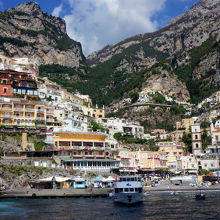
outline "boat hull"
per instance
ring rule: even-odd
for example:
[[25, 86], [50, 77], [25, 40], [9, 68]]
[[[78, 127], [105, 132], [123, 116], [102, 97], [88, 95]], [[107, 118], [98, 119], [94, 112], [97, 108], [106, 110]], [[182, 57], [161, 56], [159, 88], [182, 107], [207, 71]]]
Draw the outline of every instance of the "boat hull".
[[113, 196], [114, 200], [114, 202], [126, 204], [133, 204], [143, 202], [143, 197], [145, 196], [141, 193], [118, 193]]

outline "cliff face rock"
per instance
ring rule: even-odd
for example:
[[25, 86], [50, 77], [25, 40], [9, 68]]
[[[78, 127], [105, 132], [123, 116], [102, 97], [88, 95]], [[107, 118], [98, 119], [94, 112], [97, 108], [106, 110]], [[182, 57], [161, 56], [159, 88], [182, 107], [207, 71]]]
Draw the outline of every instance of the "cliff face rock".
[[64, 20], [47, 14], [40, 9], [39, 5], [34, 2], [30, 2], [19, 5], [18, 7], [12, 8], [0, 13], [0, 51], [6, 55], [9, 55], [13, 57], [31, 57], [36, 59], [39, 64], [57, 64], [70, 67], [78, 67], [80, 61], [84, 59], [81, 49], [80, 43], [70, 39], [66, 33], [66, 26]]
[[214, 50], [202, 58], [202, 59], [197, 66], [193, 72], [193, 79], [196, 80], [201, 80], [201, 79], [207, 82], [206, 86], [216, 86], [220, 85], [220, 53], [218, 50]]
[[[112, 58], [114, 55], [122, 53], [124, 50], [132, 46], [142, 44], [148, 45], [152, 47], [156, 50], [173, 55], [184, 50], [189, 50], [200, 45], [209, 38], [210, 34], [219, 34], [220, 32], [219, 28], [220, 22], [220, 2], [217, 0], [202, 0], [196, 4], [186, 13], [177, 17], [169, 22], [165, 27], [160, 30], [153, 33], [147, 34], [138, 35], [127, 39], [122, 42], [106, 47], [99, 51], [94, 53], [87, 57], [87, 63], [91, 66], [96, 66], [96, 65]], [[138, 56], [139, 61], [139, 65], [146, 66], [146, 61], [147, 53], [141, 53], [142, 47], [138, 47], [136, 53], [137, 54], [143, 54]], [[147, 63], [148, 66], [152, 65], [150, 59]], [[133, 62], [132, 65], [136, 65]]]
[[175, 100], [184, 101], [188, 101], [190, 98], [190, 96], [185, 84], [181, 81], [177, 79], [179, 78], [173, 74], [172, 74], [167, 71], [163, 70], [163, 72], [161, 69], [161, 74], [155, 74], [149, 77], [145, 83], [144, 81], [143, 87], [141, 93], [145, 93], [160, 92], [168, 97], [171, 97], [177, 99]]

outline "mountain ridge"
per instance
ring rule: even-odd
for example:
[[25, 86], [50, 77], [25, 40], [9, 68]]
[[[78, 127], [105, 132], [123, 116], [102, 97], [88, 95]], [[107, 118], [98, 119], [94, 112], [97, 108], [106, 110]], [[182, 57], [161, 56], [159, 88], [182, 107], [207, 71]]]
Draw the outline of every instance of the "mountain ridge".
[[81, 61], [85, 59], [82, 53], [81, 44], [69, 38], [66, 32], [66, 25], [64, 20], [53, 16], [43, 12], [38, 4], [34, 2], [27, 2], [13, 8], [0, 12], [0, 30], [1, 44], [0, 51], [6, 55], [13, 57], [24, 57], [26, 56], [35, 58], [39, 64], [57, 64], [72, 67], [79, 67]]

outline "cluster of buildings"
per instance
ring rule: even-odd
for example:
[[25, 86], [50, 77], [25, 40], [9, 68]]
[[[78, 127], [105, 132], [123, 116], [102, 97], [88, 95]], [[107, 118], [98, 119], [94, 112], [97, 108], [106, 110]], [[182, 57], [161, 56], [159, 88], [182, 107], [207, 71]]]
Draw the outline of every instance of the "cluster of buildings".
[[[176, 123], [176, 130], [170, 133], [167, 132], [163, 129], [155, 129], [149, 134], [144, 134], [144, 127], [138, 122], [117, 118], [105, 118], [105, 107], [93, 106], [91, 100], [88, 95], [74, 94], [70, 93], [59, 85], [45, 78], [41, 78], [33, 71], [36, 67], [34, 62], [31, 62], [27, 59], [13, 59], [2, 56], [0, 56], [0, 104], [0, 133], [22, 133], [22, 143], [19, 152], [4, 152], [3, 160], [13, 163], [19, 163], [23, 165], [29, 165], [85, 171], [104, 172], [110, 172], [115, 169], [125, 172], [141, 172], [145, 173], [159, 171], [176, 173], [185, 172], [198, 173], [199, 169], [210, 170], [219, 170], [220, 146], [220, 121], [211, 122], [211, 127], [207, 130], [212, 142], [206, 149], [202, 149], [202, 132], [200, 124], [196, 123], [198, 118], [186, 118]], [[154, 139], [157, 151], [145, 151], [144, 146], [137, 148], [130, 148], [126, 143], [118, 142], [114, 139], [114, 133], [120, 133], [127, 137], [137, 139]], [[40, 152], [36, 150], [30, 150], [27, 137], [27, 133], [38, 132], [45, 135], [44, 146]], [[185, 145], [182, 140], [184, 133], [191, 133], [192, 143], [192, 154], [187, 154]], [[91, 125], [91, 121], [98, 123], [103, 128], [98, 132], [94, 132]], [[213, 117], [220, 116], [217, 112]]]

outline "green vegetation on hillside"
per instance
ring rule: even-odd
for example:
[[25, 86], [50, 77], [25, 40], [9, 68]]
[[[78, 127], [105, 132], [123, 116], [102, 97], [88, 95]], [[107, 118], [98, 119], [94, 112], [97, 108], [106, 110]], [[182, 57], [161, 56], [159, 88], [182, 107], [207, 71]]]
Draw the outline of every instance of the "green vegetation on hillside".
[[[209, 96], [216, 91], [220, 90], [220, 86], [212, 87], [214, 86], [208, 87], [207, 85], [209, 81], [211, 78], [200, 80], [193, 80], [193, 76], [192, 75], [194, 70], [204, 56], [211, 52], [215, 50], [220, 50], [220, 42], [216, 42], [215, 38], [211, 37], [205, 41], [201, 46], [193, 48], [190, 52], [190, 58], [188, 66], [184, 64], [178, 67], [174, 70], [174, 73], [184, 82], [185, 82], [190, 94], [191, 99], [192, 103], [198, 103], [204, 99], [205, 98]], [[173, 64], [175, 64], [175, 58], [174, 57]]]
[[60, 50], [64, 50], [65, 51], [72, 48], [72, 47], [76, 45], [80, 46], [80, 43], [79, 43], [75, 41], [70, 38], [69, 37], [66, 33], [61, 39], [57, 41], [57, 45], [58, 46], [54, 47]]
[[[68, 72], [64, 66], [63, 72], [60, 67], [52, 65], [42, 66], [40, 68], [40, 76], [46, 76], [50, 79], [58, 83], [64, 87], [68, 89], [68, 91], [73, 92], [77, 90], [85, 94], [89, 94], [92, 99], [94, 103], [101, 105], [108, 105], [114, 100], [122, 98], [124, 94], [136, 88], [141, 88], [146, 72], [146, 70], [133, 73], [128, 73], [124, 71], [116, 71], [116, 67], [118, 67], [121, 61], [125, 58], [130, 64], [139, 58], [135, 54], [141, 47], [145, 52], [145, 56], [155, 57], [159, 60], [164, 59], [169, 55], [162, 52], [158, 51], [151, 47], [146, 43], [140, 43], [142, 44], [133, 45], [122, 51], [122, 53], [114, 55], [113, 57], [105, 62], [101, 63], [93, 68], [86, 67], [85, 64], [81, 66], [86, 74], [82, 74], [82, 71], [68, 68]], [[72, 74], [79, 77], [77, 81], [73, 78], [67, 81], [63, 76], [67, 74], [71, 77]], [[133, 97], [133, 101], [137, 98]]]

